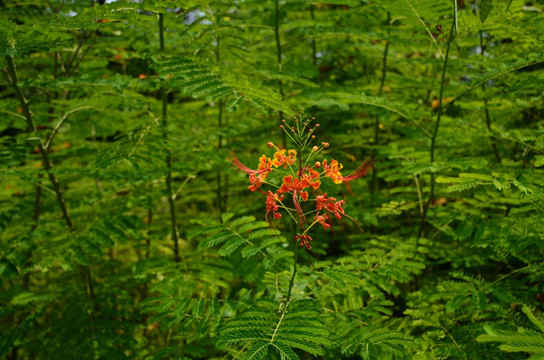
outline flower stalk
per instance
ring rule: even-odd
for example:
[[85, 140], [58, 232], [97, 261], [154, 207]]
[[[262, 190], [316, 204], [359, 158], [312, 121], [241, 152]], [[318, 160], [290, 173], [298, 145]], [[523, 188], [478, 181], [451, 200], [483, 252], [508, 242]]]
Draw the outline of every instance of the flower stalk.
[[[367, 175], [374, 165], [374, 161], [368, 158], [352, 172], [345, 177], [342, 173], [343, 165], [334, 159], [324, 159], [315, 162], [316, 157], [324, 152], [329, 148], [330, 144], [323, 141], [320, 145], [313, 145], [316, 137], [314, 134], [321, 125], [312, 123], [316, 118], [309, 119], [302, 111], [290, 124], [283, 119], [280, 127], [288, 139], [292, 141], [296, 149], [287, 149], [270, 142], [266, 145], [275, 151], [271, 158], [264, 154], [260, 156], [256, 170], [243, 164], [233, 151], [228, 150], [228, 160], [237, 171], [248, 175], [250, 184], [247, 188], [253, 192], [259, 192], [266, 196], [265, 218], [273, 227], [275, 223], [282, 221], [285, 212], [296, 226], [297, 232], [293, 239], [296, 245], [293, 269], [286, 301], [290, 300], [297, 269], [297, 248], [302, 247], [309, 255], [312, 239], [308, 231], [319, 223], [326, 230], [332, 230], [334, 219], [341, 220], [346, 217], [352, 220], [358, 228], [362, 230], [355, 220], [344, 212], [345, 201], [329, 196], [320, 190], [323, 181], [331, 181], [336, 184], [345, 184], [351, 193], [350, 183]], [[263, 187], [270, 187], [274, 190], [263, 191]]]

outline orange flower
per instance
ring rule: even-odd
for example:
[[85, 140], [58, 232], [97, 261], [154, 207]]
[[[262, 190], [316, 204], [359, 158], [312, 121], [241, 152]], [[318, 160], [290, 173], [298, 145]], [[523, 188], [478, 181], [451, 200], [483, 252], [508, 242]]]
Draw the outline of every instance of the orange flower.
[[279, 194], [288, 192], [293, 191], [295, 194], [298, 193], [304, 201], [308, 199], [308, 193], [302, 190], [307, 187], [311, 185], [310, 184], [307, 179], [302, 179], [300, 180], [296, 178], [294, 180], [292, 176], [289, 175], [284, 177], [282, 185], [278, 191]]
[[328, 214], [326, 214], [320, 215], [319, 212], [315, 215], [314, 220], [315, 220], [319, 222], [323, 227], [326, 230], [331, 227], [331, 226]]
[[271, 211], [273, 214], [274, 219], [279, 219], [283, 216], [281, 214], [277, 212], [277, 211], [279, 207], [276, 203], [277, 201], [281, 201], [284, 199], [284, 195], [279, 196], [271, 191], [268, 191], [266, 202], [266, 218], [268, 222], [268, 215]]
[[[342, 207], [346, 202], [342, 200], [336, 202], [336, 198], [332, 197], [327, 197], [327, 193], [316, 197], [316, 209], [318, 210], [325, 210], [332, 213], [340, 220], [345, 213]], [[319, 211], [318, 211], [317, 215], [319, 215]]]
[[320, 187], [321, 183], [319, 179], [320, 179], [320, 173], [310, 168], [307, 173], [303, 174], [303, 179], [305, 179], [313, 189], [317, 189]]
[[286, 151], [285, 149], [282, 149], [277, 151], [274, 155], [273, 165], [276, 167], [282, 166], [287, 169], [287, 165], [293, 165], [296, 161], [296, 157], [297, 153], [296, 150], [294, 150], [290, 149], [288, 152], [288, 156], [285, 155]]
[[306, 234], [302, 234], [304, 235], [299, 235], [294, 237], [294, 241], [300, 242], [300, 246], [302, 247], [306, 247], [307, 249], [311, 249], [310, 241], [314, 240], [308, 235]]
[[336, 160], [332, 159], [330, 165], [328, 164], [326, 158], [322, 163], [323, 168], [326, 176], [332, 179], [334, 183], [339, 184], [343, 181], [341, 172], [339, 171], [343, 168], [342, 164], [338, 163]]
[[258, 169], [260, 171], [265, 171], [268, 173], [272, 171], [272, 160], [264, 155], [263, 155], [259, 158], [259, 162]]
[[248, 188], [249, 190], [253, 192], [257, 190], [263, 183], [263, 182], [266, 177], [263, 172], [263, 174], [256, 174], [258, 175], [252, 174], [250, 175], [249, 180], [251, 184]]
[[292, 176], [286, 176], [283, 178], [283, 182], [280, 188], [277, 192], [278, 194], [285, 193], [292, 191], [293, 193], [293, 203], [299, 217], [301, 226], [304, 221], [305, 217], [303, 212], [299, 201], [297, 195], [301, 195], [300, 196], [304, 202], [308, 199], [308, 192], [302, 190], [307, 187], [311, 185], [308, 180], [295, 178], [294, 180]]

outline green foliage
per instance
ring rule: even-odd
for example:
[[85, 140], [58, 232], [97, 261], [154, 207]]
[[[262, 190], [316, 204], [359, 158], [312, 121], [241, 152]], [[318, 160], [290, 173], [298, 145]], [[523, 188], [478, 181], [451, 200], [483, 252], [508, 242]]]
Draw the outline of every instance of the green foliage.
[[[193, 221], [200, 226], [197, 230], [189, 234], [189, 238], [193, 238], [201, 236], [206, 236], [203, 240], [199, 242], [198, 249], [205, 249], [219, 246], [218, 253], [221, 256], [229, 256], [237, 258], [243, 262], [238, 265], [246, 263], [248, 269], [253, 269], [252, 272], [268, 269], [275, 265], [278, 261], [282, 261], [293, 256], [292, 252], [285, 249], [281, 244], [285, 243], [285, 239], [280, 235], [279, 231], [270, 227], [270, 224], [264, 221], [256, 221], [253, 216], [248, 216], [237, 218], [231, 221], [232, 214], [223, 214], [222, 218], [222, 222], [214, 221]], [[251, 258], [257, 255], [257, 259]], [[241, 273], [244, 273], [244, 266]]]
[[[360, 359], [543, 359], [544, 195], [543, 2], [475, 0], [303, 1], [127, 1], [1, 0], [0, 5], [0, 179], [0, 358], [14, 359]], [[322, 233], [319, 223], [311, 228], [312, 250], [304, 251], [292, 238], [301, 232], [285, 218], [266, 223], [265, 194], [249, 191], [247, 177], [231, 169], [226, 158], [231, 149], [248, 168], [256, 168], [260, 154], [271, 154], [266, 142], [284, 145], [279, 125], [302, 108], [321, 125], [315, 132], [317, 140], [331, 143], [323, 156], [343, 162], [345, 176], [370, 154], [376, 159], [375, 169], [365, 178], [350, 184], [353, 194], [334, 184], [322, 184], [319, 191], [346, 201], [345, 210], [365, 231], [361, 232], [349, 219], [332, 223], [332, 230]]]
[[249, 347], [243, 359], [262, 359], [271, 351], [275, 352], [283, 359], [293, 360], [300, 359], [293, 349], [299, 349], [314, 355], [324, 355], [325, 352], [321, 346], [330, 346], [331, 342], [328, 338], [329, 333], [318, 319], [319, 313], [315, 308], [312, 301], [297, 301], [286, 304], [281, 304], [275, 301], [262, 299], [253, 307], [226, 323], [216, 341], [216, 346], [222, 348], [241, 343]]
[[521, 328], [519, 328], [517, 332], [501, 330], [495, 330], [489, 326], [485, 326], [485, 330], [487, 334], [478, 336], [477, 340], [481, 342], [501, 342], [500, 349], [507, 352], [528, 352], [532, 354], [531, 359], [538, 359], [544, 355], [544, 324], [532, 314], [529, 308], [525, 305], [523, 305], [522, 310], [527, 316], [530, 321], [541, 331], [539, 333], [532, 330]]

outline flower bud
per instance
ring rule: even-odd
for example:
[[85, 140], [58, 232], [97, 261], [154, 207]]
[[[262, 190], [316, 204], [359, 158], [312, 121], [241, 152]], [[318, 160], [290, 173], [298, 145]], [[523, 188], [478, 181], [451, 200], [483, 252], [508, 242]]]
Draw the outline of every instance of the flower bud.
[[329, 143], [325, 142], [322, 142], [323, 149], [324, 147], [325, 149], [329, 147]]
[[316, 162], [314, 165], [314, 168], [320, 168], [321, 167], [321, 163], [320, 162]]
[[313, 146], [312, 150], [315, 152], [319, 150], [320, 149], [316, 146]]
[[315, 135], [313, 135], [312, 134], [311, 139], [315, 139]]
[[283, 125], [279, 125], [281, 126], [279, 127], [283, 129], [285, 127]]
[[321, 125], [318, 123], [314, 125], [316, 126], [314, 127], [319, 127]]
[[268, 142], [267, 145], [269, 148], [274, 148], [275, 146], [272, 142]]

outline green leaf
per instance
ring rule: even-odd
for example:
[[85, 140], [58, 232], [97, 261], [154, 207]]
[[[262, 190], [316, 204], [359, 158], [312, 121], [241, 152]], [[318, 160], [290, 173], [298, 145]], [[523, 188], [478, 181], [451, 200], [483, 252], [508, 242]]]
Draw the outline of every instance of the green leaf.
[[544, 333], [544, 324], [538, 319], [534, 316], [528, 306], [524, 304], [522, 307], [522, 310], [533, 324], [543, 333]]
[[466, 296], [460, 295], [458, 295], [449, 300], [446, 304], [446, 313], [449, 314], [453, 314], [453, 313], [461, 308], [467, 299]]
[[243, 244], [246, 243], [246, 240], [242, 238], [237, 237], [230, 240], [222, 246], [219, 250], [219, 254], [222, 256], [227, 256], [231, 254], [239, 247]]
[[244, 357], [244, 360], [258, 360], [262, 359], [266, 355], [269, 343], [266, 341], [259, 341], [255, 343], [254, 343], [252, 347], [247, 351]]
[[236, 236], [235, 234], [230, 231], [225, 231], [213, 235], [205, 239], [199, 243], [198, 248], [198, 249], [202, 249], [209, 248], [213, 247], [224, 242], [232, 237]]
[[299, 358], [297, 354], [286, 344], [280, 341], [277, 341], [271, 344], [274, 346], [280, 355], [282, 359], [293, 360], [299, 360]]

